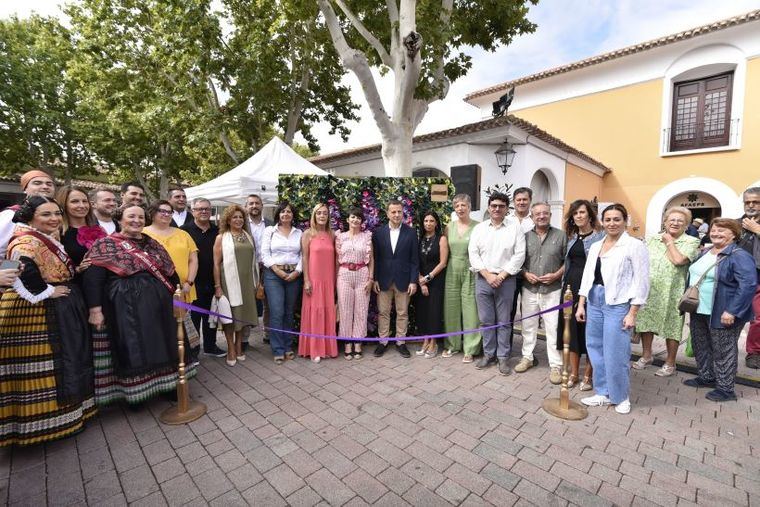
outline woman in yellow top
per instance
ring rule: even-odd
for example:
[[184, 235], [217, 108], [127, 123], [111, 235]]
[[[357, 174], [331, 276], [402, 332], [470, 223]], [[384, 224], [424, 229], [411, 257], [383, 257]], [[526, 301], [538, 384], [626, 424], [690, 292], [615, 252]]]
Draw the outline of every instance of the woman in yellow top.
[[[147, 213], [152, 224], [143, 229], [143, 233], [151, 237], [163, 246], [169, 254], [173, 262], [181, 284], [185, 302], [190, 303], [197, 299], [194, 283], [198, 269], [198, 249], [192, 237], [185, 231], [171, 226], [173, 208], [167, 200], [158, 200], [151, 204]], [[199, 335], [192, 322], [187, 311], [185, 323], [185, 330], [191, 349], [191, 357], [194, 363], [197, 356], [199, 343]]]

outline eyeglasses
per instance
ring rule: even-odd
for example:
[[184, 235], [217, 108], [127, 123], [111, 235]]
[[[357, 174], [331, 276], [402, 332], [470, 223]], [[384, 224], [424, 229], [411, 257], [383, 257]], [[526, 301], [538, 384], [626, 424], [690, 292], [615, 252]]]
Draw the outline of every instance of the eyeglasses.
[[172, 210], [160, 209], [158, 209], [158, 213], [163, 215], [166, 216], [170, 215], [173, 213]]
[[193, 212], [194, 211], [201, 213], [209, 213], [211, 210], [211, 208], [205, 207], [201, 208], [193, 208]]

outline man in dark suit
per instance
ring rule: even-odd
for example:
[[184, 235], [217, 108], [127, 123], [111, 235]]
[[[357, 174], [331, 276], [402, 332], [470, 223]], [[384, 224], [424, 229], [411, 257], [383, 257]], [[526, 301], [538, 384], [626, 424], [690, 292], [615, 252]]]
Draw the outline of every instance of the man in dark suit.
[[[374, 290], [377, 295], [378, 311], [378, 329], [380, 341], [374, 353], [375, 357], [381, 357], [387, 348], [390, 331], [391, 304], [395, 302], [396, 312], [396, 337], [406, 337], [408, 325], [408, 307], [410, 299], [416, 292], [418, 275], [418, 240], [415, 231], [410, 227], [402, 223], [403, 215], [403, 206], [401, 202], [394, 200], [388, 203], [387, 212], [389, 223], [375, 230], [372, 237], [375, 260], [375, 275]], [[402, 357], [409, 358], [411, 353], [401, 339], [397, 344], [397, 349]]]
[[191, 221], [193, 217], [190, 214], [187, 209], [187, 201], [185, 191], [181, 188], [171, 188], [168, 193], [168, 200], [173, 209], [172, 222], [169, 224], [173, 227], [181, 228], [182, 226]]

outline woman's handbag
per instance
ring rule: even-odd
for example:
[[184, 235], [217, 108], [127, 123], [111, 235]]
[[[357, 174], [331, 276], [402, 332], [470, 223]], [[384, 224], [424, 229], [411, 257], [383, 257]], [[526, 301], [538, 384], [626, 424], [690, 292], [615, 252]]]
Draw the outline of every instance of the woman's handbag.
[[[210, 311], [226, 316], [231, 316], [232, 315], [230, 303], [224, 295], [219, 298], [214, 297], [211, 302]], [[208, 323], [210, 328], [216, 328], [220, 325], [229, 324], [233, 322], [232, 318], [218, 317], [215, 315], [209, 315]]]
[[722, 256], [709, 268], [703, 272], [703, 273], [694, 285], [688, 286], [678, 303], [678, 308], [681, 313], [695, 313], [699, 305], [699, 290], [700, 286], [708, 272], [717, 266], [717, 264], [722, 260]]

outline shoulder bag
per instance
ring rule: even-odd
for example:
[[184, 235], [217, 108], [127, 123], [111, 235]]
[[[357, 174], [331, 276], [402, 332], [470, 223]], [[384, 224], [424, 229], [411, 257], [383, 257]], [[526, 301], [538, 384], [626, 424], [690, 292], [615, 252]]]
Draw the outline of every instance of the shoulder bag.
[[681, 313], [695, 313], [699, 305], [699, 288], [705, 277], [710, 270], [716, 267], [723, 258], [722, 256], [702, 274], [695, 284], [688, 287], [678, 302], [678, 308]]

